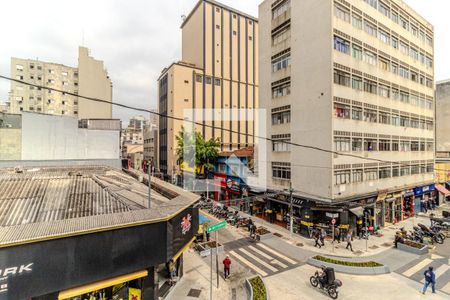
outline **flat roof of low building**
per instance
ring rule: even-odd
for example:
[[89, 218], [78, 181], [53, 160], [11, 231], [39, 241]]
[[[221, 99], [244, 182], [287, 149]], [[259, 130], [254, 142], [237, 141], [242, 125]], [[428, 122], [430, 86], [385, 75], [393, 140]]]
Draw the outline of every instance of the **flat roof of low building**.
[[148, 210], [148, 187], [120, 170], [106, 167], [78, 167], [67, 167], [31, 168], [22, 170], [12, 169], [0, 169], [0, 248], [14, 245], [89, 233], [164, 221], [168, 220], [197, 201], [198, 196], [165, 182], [152, 178], [152, 207]]

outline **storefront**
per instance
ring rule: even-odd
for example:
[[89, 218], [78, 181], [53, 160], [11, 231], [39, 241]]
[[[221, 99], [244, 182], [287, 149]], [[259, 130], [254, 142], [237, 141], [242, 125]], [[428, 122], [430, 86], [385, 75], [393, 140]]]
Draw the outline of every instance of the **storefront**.
[[385, 222], [385, 200], [387, 197], [387, 193], [379, 193], [375, 204], [375, 213], [374, 215], [375, 221], [373, 225], [375, 228], [380, 226], [383, 227]]
[[427, 185], [414, 188], [414, 210], [416, 214], [420, 212], [423, 212], [429, 209], [433, 209], [436, 205], [436, 195], [435, 188], [434, 184], [430, 185]]
[[403, 208], [403, 219], [406, 219], [414, 216], [415, 212], [415, 198], [414, 191], [413, 189], [409, 189], [404, 191]]
[[438, 192], [439, 192], [437, 196], [436, 197], [436, 202], [439, 206], [441, 203], [445, 203], [445, 201], [449, 201], [450, 199], [450, 191], [443, 185], [439, 184], [435, 184], [435, 187]]
[[402, 203], [403, 193], [401, 192], [397, 192], [395, 193], [388, 193], [384, 202], [383, 211], [384, 209], [384, 226], [387, 226], [389, 224], [394, 224], [402, 220]]

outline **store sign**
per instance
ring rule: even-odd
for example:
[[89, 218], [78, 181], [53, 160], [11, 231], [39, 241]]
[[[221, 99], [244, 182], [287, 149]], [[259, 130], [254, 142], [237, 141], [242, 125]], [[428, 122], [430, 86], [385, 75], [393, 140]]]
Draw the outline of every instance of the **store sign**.
[[337, 213], [328, 213], [327, 211], [326, 215], [327, 217], [332, 218], [338, 218], [339, 216], [339, 214]]
[[0, 269], [0, 276], [5, 277], [17, 275], [21, 275], [22, 273], [31, 272], [32, 270], [33, 263], [28, 263], [30, 264], [24, 265], [16, 266]]
[[192, 216], [189, 214], [188, 214], [184, 217], [183, 218], [181, 224], [182, 234], [185, 235], [189, 232], [191, 228], [191, 224]]

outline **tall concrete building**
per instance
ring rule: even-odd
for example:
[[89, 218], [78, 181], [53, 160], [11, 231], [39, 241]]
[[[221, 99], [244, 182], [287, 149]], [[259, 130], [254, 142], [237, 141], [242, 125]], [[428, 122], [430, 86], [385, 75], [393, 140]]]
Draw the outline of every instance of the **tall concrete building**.
[[[112, 103], [112, 84], [102, 62], [94, 59], [89, 54], [89, 50], [84, 47], [79, 47], [78, 67], [69, 67], [64, 65], [36, 60], [16, 58], [11, 58], [10, 74], [12, 78], [38, 85], [64, 91], [65, 92], [106, 100]], [[20, 113], [24, 111], [38, 112], [55, 115], [61, 115], [76, 116], [80, 119], [98, 118], [103, 119], [112, 119], [112, 104], [95, 102], [63, 93], [48, 90], [12, 81], [8, 104], [8, 112], [13, 113]]]
[[437, 82], [436, 87], [436, 158], [441, 160], [445, 160], [450, 162], [450, 80], [443, 81]]
[[[223, 127], [234, 132], [200, 126], [195, 127], [199, 131], [208, 139], [212, 137], [219, 138], [222, 145], [222, 150], [236, 149], [254, 145], [253, 137], [247, 135], [254, 133], [254, 123], [252, 119], [258, 104], [258, 20], [253, 17], [212, 0], [200, 0], [181, 25], [182, 33], [182, 60], [169, 66], [163, 70], [158, 80], [158, 108], [160, 113], [179, 118], [185, 118], [211, 126]], [[161, 172], [172, 176], [176, 170], [176, 136], [181, 129], [183, 122], [164, 118], [160, 118], [159, 123], [160, 138], [159, 143], [159, 165]], [[192, 109], [193, 113], [186, 112]]]
[[148, 124], [144, 126], [143, 134], [144, 146], [143, 158], [144, 160], [144, 164], [146, 167], [148, 162], [149, 162], [153, 172], [158, 172], [159, 168], [157, 167], [159, 162], [157, 157], [158, 153], [158, 137], [159, 131], [157, 127], [153, 124]]
[[[365, 221], [376, 226], [412, 215], [420, 206], [420, 202], [434, 197], [433, 185], [434, 149], [434, 32], [431, 24], [400, 0], [301, 0], [266, 0], [259, 6], [260, 28], [260, 105], [267, 110], [268, 137], [274, 139], [267, 161], [268, 185], [276, 189], [287, 188], [291, 182], [296, 198], [312, 201], [301, 202], [298, 214], [304, 225], [314, 218], [334, 216], [338, 213], [340, 222], [347, 225], [354, 216], [360, 218], [367, 213]], [[286, 141], [319, 148], [327, 151], [290, 146]], [[353, 215], [341, 210], [336, 203], [344, 203], [352, 209]], [[333, 154], [328, 151], [334, 151], [351, 156]]]

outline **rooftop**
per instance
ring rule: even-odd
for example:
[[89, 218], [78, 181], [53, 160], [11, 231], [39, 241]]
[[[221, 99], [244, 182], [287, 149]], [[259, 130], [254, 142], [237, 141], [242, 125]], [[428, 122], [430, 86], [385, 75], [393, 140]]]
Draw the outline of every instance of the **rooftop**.
[[152, 208], [148, 210], [148, 187], [119, 170], [105, 167], [68, 167], [60, 168], [36, 168], [17, 171], [13, 169], [0, 169], [0, 247], [5, 247], [13, 244], [28, 243], [39, 240], [56, 238], [71, 235], [77, 235], [89, 232], [113, 229], [120, 227], [151, 223], [168, 220], [179, 212], [192, 204], [197, 200], [197, 196], [186, 192], [167, 183], [152, 178]]

